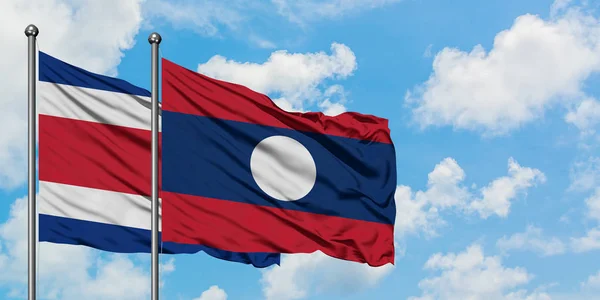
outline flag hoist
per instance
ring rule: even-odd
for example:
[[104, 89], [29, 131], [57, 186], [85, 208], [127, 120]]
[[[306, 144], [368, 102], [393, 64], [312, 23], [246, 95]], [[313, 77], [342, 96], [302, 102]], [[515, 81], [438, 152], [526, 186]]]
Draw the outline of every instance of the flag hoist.
[[28, 39], [28, 299], [32, 300], [36, 299], [36, 244], [37, 240], [36, 231], [37, 227], [36, 200], [36, 39], [39, 32], [38, 28], [33, 24], [26, 27], [25, 34]]
[[159, 45], [162, 39], [158, 33], [153, 33], [149, 36], [148, 40], [151, 45], [151, 109], [151, 153], [152, 157], [151, 161], [152, 167], [151, 200], [152, 202], [151, 215], [152, 213], [151, 228], [152, 233], [151, 242], [151, 270], [152, 274], [151, 277], [152, 281], [151, 286], [151, 300], [158, 300], [159, 286], [159, 257], [158, 253], [159, 235], [159, 230], [158, 226], [159, 222], [158, 181], [158, 167], [159, 163], [158, 150], [158, 121], [159, 116], [158, 95], [158, 64], [159, 60], [158, 55]]

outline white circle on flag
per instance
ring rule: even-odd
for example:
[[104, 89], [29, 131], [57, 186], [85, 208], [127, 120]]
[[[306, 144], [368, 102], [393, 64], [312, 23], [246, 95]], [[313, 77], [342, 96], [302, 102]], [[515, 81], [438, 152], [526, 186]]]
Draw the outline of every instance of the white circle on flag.
[[284, 136], [272, 136], [262, 140], [254, 149], [251, 155], [250, 164], [251, 172], [254, 179], [258, 186], [268, 195], [278, 200], [285, 201], [293, 201], [301, 199], [311, 191], [316, 181], [316, 165], [309, 151], [299, 142], [291, 138]]

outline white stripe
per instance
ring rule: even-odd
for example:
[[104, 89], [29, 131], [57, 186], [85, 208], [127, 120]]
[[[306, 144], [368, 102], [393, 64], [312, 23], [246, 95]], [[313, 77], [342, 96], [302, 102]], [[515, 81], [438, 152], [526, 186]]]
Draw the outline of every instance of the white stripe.
[[[39, 213], [44, 214], [81, 220], [151, 230], [151, 201], [149, 197], [96, 189], [49, 182], [43, 181], [39, 181]], [[160, 204], [159, 207], [159, 232], [162, 228]]]
[[[38, 109], [39, 114], [100, 123], [147, 130], [151, 129], [151, 98], [135, 95], [53, 83], [38, 81], [39, 100]], [[161, 128], [160, 120], [159, 116], [159, 128]]]

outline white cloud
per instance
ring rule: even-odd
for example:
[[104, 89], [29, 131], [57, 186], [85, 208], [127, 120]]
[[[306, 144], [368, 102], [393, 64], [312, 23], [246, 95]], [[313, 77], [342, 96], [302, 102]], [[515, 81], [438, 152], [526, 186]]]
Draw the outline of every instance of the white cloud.
[[574, 163], [570, 171], [571, 183], [569, 190], [580, 191], [588, 191], [593, 189], [600, 185], [600, 157], [590, 157], [585, 161], [581, 161]]
[[327, 88], [324, 94], [324, 100], [317, 106], [322, 110], [325, 115], [334, 116], [346, 112], [346, 108], [344, 105], [346, 101], [346, 94], [342, 85], [334, 85]]
[[478, 212], [482, 218], [486, 218], [493, 214], [495, 214], [501, 217], [506, 217], [509, 213], [511, 204], [510, 200], [514, 199], [518, 193], [522, 192], [538, 183], [544, 183], [546, 179], [544, 174], [539, 170], [521, 166], [511, 157], [508, 163], [508, 175], [495, 180], [481, 190], [482, 197], [470, 203], [470, 208]]
[[443, 254], [439, 253], [432, 255], [426, 263], [423, 269], [440, 273], [436, 276], [425, 278], [419, 282], [419, 286], [423, 293], [420, 297], [411, 297], [410, 300], [440, 299], [455, 300], [469, 299], [473, 300], [480, 299], [492, 300], [499, 299], [551, 299], [548, 295], [542, 292], [528, 293], [524, 290], [514, 290], [530, 282], [533, 276], [523, 268], [519, 267], [511, 268], [503, 266], [501, 258], [497, 256], [485, 256], [481, 245], [473, 244], [464, 251], [457, 254], [453, 253]]
[[586, 135], [593, 135], [595, 132], [595, 128], [600, 122], [600, 101], [590, 98], [580, 102], [576, 109], [568, 113], [565, 117], [565, 119], [568, 123], [572, 123]]
[[206, 62], [198, 66], [198, 72], [219, 79], [243, 85], [262, 93], [270, 95], [281, 108], [293, 110], [304, 110], [305, 105], [320, 104], [333, 113], [342, 111], [343, 105], [342, 101], [333, 102], [331, 97], [336, 96], [343, 98], [343, 90], [340, 85], [324, 86], [324, 80], [339, 80], [350, 76], [357, 67], [356, 58], [351, 49], [345, 45], [333, 42], [330, 55], [323, 52], [311, 53], [291, 53], [282, 50], [273, 52], [266, 62], [261, 64], [257, 63], [242, 63], [231, 60], [219, 55], [214, 56]]
[[[558, 105], [567, 107], [580, 102], [586, 98], [582, 90], [583, 82], [600, 69], [600, 22], [594, 17], [584, 14], [583, 10], [565, 9], [563, 0], [554, 5], [556, 14], [551, 20], [544, 20], [537, 16], [528, 14], [517, 17], [512, 27], [497, 34], [492, 49], [488, 52], [480, 45], [475, 46], [470, 53], [453, 48], [445, 48], [436, 55], [431, 76], [426, 82], [407, 93], [405, 100], [413, 109], [413, 118], [421, 127], [451, 125], [455, 128], [478, 131], [488, 136], [505, 134], [543, 116], [547, 110]], [[578, 124], [583, 124], [582, 118], [589, 118], [575, 114], [570, 118]]]
[[446, 224], [439, 216], [440, 210], [451, 208], [457, 208], [464, 207], [470, 196], [468, 189], [461, 184], [465, 177], [464, 171], [453, 158], [446, 158], [439, 163], [435, 167], [428, 175], [427, 190], [413, 193], [410, 187], [402, 185], [398, 187], [395, 194], [397, 211], [395, 233], [400, 236], [410, 233], [415, 233], [422, 231], [428, 236], [435, 236], [437, 228]]
[[600, 300], [600, 271], [598, 273], [591, 275], [584, 281], [580, 283], [579, 289], [575, 290], [571, 292], [554, 292], [549, 295], [552, 300]]
[[171, 257], [167, 262], [163, 263], [160, 264], [159, 269], [160, 274], [171, 273], [175, 271], [175, 265], [174, 263], [175, 259]]
[[277, 7], [279, 13], [287, 18], [292, 22], [303, 25], [308, 21], [312, 21], [323, 18], [336, 18], [344, 15], [361, 11], [381, 7], [390, 4], [400, 2], [400, 0], [306, 0], [302, 1], [286, 0], [271, 0], [273, 4]]
[[[127, 255], [117, 254], [110, 255], [106, 258], [99, 255], [100, 252], [87, 247], [59, 244], [44, 243], [39, 243], [39, 251], [38, 284], [40, 296], [44, 298], [75, 299], [81, 299], [81, 294], [91, 299], [139, 299], [149, 297], [150, 279], [147, 269], [137, 266]], [[12, 288], [12, 293], [20, 295], [25, 294], [27, 281], [27, 202], [25, 197], [15, 201], [11, 207], [9, 219], [0, 226], [0, 285]], [[172, 260], [162, 267], [164, 276], [174, 269]]]
[[511, 157], [508, 161], [508, 176], [499, 177], [482, 188], [477, 192], [470, 190], [463, 182], [466, 176], [464, 171], [453, 158], [446, 158], [436, 166], [428, 176], [427, 190], [413, 193], [409, 186], [400, 186], [396, 192], [397, 215], [401, 216], [397, 218], [396, 232], [400, 235], [422, 231], [427, 235], [431, 236], [436, 234], [436, 229], [446, 223], [438, 216], [442, 210], [452, 209], [466, 213], [478, 213], [481, 218], [486, 218], [494, 214], [500, 217], [507, 217], [510, 211], [511, 203], [519, 193], [523, 193], [529, 188], [545, 180], [544, 174], [539, 170], [521, 166]]
[[273, 42], [269, 40], [265, 39], [254, 34], [252, 34], [248, 37], [250, 41], [260, 48], [266, 49], [270, 49], [277, 48], [277, 45]]
[[594, 219], [600, 223], [600, 187], [597, 187], [594, 193], [589, 197], [585, 200], [586, 205], [588, 209], [587, 213], [590, 218]]
[[[548, 300], [555, 299], [554, 297], [547, 293], [543, 291], [535, 291], [531, 293], [529, 293], [525, 290], [520, 290], [516, 292], [512, 292], [506, 295], [503, 299], [504, 300]], [[576, 300], [574, 299], [569, 299], [572, 300]]]
[[573, 0], [555, 0], [551, 7], [551, 15], [554, 16], [568, 8], [572, 1]]
[[571, 238], [571, 246], [574, 252], [578, 253], [591, 251], [594, 250], [600, 250], [600, 228], [593, 228], [587, 232], [586, 236], [575, 238]]
[[260, 48], [267, 49], [277, 48], [275, 43], [255, 33], [254, 25], [257, 19], [261, 21], [275, 13], [272, 5], [265, 2], [242, 0], [230, 0], [226, 1], [214, 0], [145, 0], [143, 7], [144, 15], [146, 19], [143, 25], [147, 30], [157, 26], [160, 21], [166, 21], [173, 27], [177, 29], [187, 29], [205, 37], [222, 38], [230, 36], [242, 37], [250, 43]]
[[137, 299], [141, 297], [147, 296], [149, 287], [148, 274], [138, 266], [135, 266], [133, 262], [124, 256], [116, 256], [108, 261], [98, 260], [95, 265], [96, 271], [94, 275], [88, 275], [85, 281], [79, 280], [71, 283], [79, 282], [79, 285], [73, 288], [64, 287], [62, 293], [62, 299], [80, 299], [81, 295], [86, 295], [89, 297], [97, 299]]
[[[574, 252], [585, 252], [597, 250], [600, 250], [600, 227], [589, 229], [585, 236], [579, 237], [575, 237], [571, 238], [571, 246]], [[586, 215], [591, 219], [597, 221], [597, 224], [600, 225], [600, 187], [597, 187], [594, 193], [588, 197], [585, 201], [587, 210]]]
[[441, 208], [445, 208], [455, 206], [463, 206], [469, 197], [469, 192], [466, 187], [459, 185], [465, 178], [465, 172], [453, 158], [447, 158], [435, 166], [434, 170], [428, 174], [428, 181], [427, 185], [428, 189], [425, 193], [417, 193], [417, 197], [421, 196], [426, 197], [433, 206]]
[[[586, 216], [591, 219], [597, 221], [597, 224], [600, 225], [600, 157], [591, 157], [586, 161], [580, 161], [575, 163], [570, 171], [571, 183], [569, 190], [576, 191], [593, 191], [591, 195], [585, 199], [586, 209]], [[586, 252], [596, 250], [600, 250], [600, 227], [596, 227], [588, 230], [585, 236], [571, 238], [571, 247], [574, 252]]]
[[586, 281], [581, 283], [581, 285], [582, 289], [587, 290], [596, 290], [600, 293], [600, 270], [598, 273], [594, 275], [590, 275]]
[[58, 0], [31, 0], [25, 6], [21, 0], [4, 0], [0, 12], [0, 38], [4, 44], [13, 46], [3, 48], [2, 53], [3, 66], [0, 70], [0, 88], [3, 94], [0, 104], [3, 108], [0, 119], [0, 127], [4, 129], [0, 137], [0, 188], [13, 188], [25, 182], [27, 122], [27, 88], [26, 74], [27, 66], [27, 40], [24, 34], [24, 28], [32, 22], [41, 30], [38, 39], [40, 50], [95, 72], [114, 75], [125, 50], [132, 47], [142, 19], [141, 12], [141, 0], [76, 1]]
[[429, 44], [425, 50], [423, 54], [423, 57], [427, 58], [432, 57], [433, 54], [432, 53], [433, 44]]
[[319, 105], [325, 115], [334, 116], [338, 115], [342, 113], [346, 112], [346, 108], [343, 104], [339, 103], [332, 103], [328, 98], [321, 103]]
[[[185, 0], [170, 1], [160, 0], [148, 0], [144, 5], [144, 15], [153, 21], [163, 19], [167, 21], [176, 28], [184, 28], [193, 30], [201, 35], [210, 36], [215, 36], [220, 34], [219, 26], [225, 26], [226, 28], [233, 29], [239, 28], [246, 18], [243, 13], [243, 5], [250, 5], [244, 1], [228, 1], [226, 2], [210, 0], [197, 0], [193, 1]], [[151, 26], [149, 23], [145, 25]]]
[[345, 261], [332, 258], [319, 251], [311, 254], [282, 255], [281, 266], [276, 266], [263, 272], [261, 283], [263, 287], [263, 293], [266, 300], [289, 300], [306, 298], [312, 293], [326, 293], [351, 294], [374, 286], [394, 269], [393, 265], [389, 264], [379, 267], [371, 267], [366, 264]]
[[436, 236], [436, 229], [446, 224], [439, 216], [439, 212], [437, 208], [430, 205], [427, 198], [423, 197], [413, 197], [413, 195], [410, 187], [406, 186], [399, 186], [396, 191], [395, 195], [397, 211], [395, 234], [401, 236], [411, 233], [416, 233], [422, 231], [427, 236]]
[[202, 293], [200, 297], [193, 299], [196, 300], [227, 300], [227, 296], [226, 292], [222, 289], [215, 285], [213, 285], [207, 290]]
[[525, 232], [514, 234], [508, 238], [505, 236], [498, 240], [496, 246], [503, 251], [518, 250], [528, 250], [536, 252], [543, 256], [550, 256], [566, 253], [566, 246], [561, 240], [555, 237], [549, 238], [544, 237], [543, 234], [542, 229], [532, 226], [528, 226]]

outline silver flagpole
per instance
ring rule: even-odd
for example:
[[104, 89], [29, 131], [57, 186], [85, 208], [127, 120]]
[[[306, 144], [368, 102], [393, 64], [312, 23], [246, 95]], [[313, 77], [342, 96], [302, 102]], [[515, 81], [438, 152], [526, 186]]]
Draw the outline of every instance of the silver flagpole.
[[36, 255], [37, 251], [36, 246], [37, 239], [36, 234], [37, 225], [36, 204], [36, 38], [39, 32], [38, 28], [32, 24], [25, 28], [25, 34], [28, 39], [28, 300], [36, 300]]
[[151, 228], [152, 232], [151, 247], [151, 277], [152, 281], [151, 286], [151, 300], [159, 300], [159, 262], [158, 249], [159, 244], [158, 237], [159, 230], [158, 226], [159, 220], [158, 183], [158, 119], [159, 115], [158, 110], [158, 66], [159, 60], [158, 53], [159, 45], [162, 39], [158, 33], [153, 33], [149, 36], [148, 40], [151, 45], [151, 64], [152, 68], [151, 75], [151, 97], [152, 101], [151, 116], [151, 123], [152, 141], [151, 145], [152, 153], [152, 207]]

